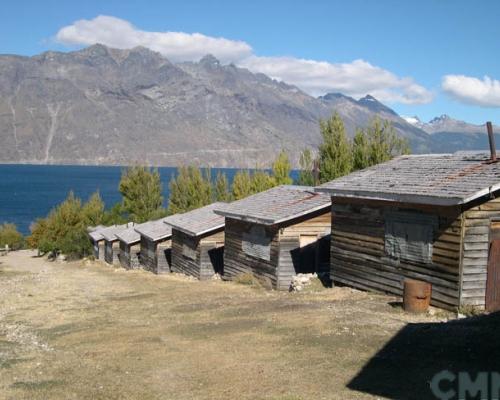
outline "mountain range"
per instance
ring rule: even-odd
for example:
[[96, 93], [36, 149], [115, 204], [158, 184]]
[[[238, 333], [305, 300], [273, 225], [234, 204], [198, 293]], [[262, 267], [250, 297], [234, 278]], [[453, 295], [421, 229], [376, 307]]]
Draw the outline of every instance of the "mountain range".
[[224, 66], [213, 56], [207, 55], [198, 62], [173, 63], [159, 54], [143, 47], [120, 51], [97, 44], [78, 51], [68, 52], [46, 52], [36, 56], [0, 55], [0, 163], [105, 164], [127, 165], [136, 163], [163, 166], [175, 166], [186, 162], [219, 167], [266, 167], [281, 148], [288, 150], [295, 166], [304, 147], [316, 148], [321, 141], [318, 121], [338, 112], [344, 121], [348, 134], [353, 135], [357, 127], [366, 126], [376, 115], [391, 121], [397, 132], [408, 139], [413, 151], [417, 153], [487, 148], [487, 137], [484, 126], [477, 126], [443, 116], [426, 123], [414, 118], [403, 118], [370, 95], [358, 100], [339, 93], [332, 93], [316, 98], [293, 86], [230, 64]]

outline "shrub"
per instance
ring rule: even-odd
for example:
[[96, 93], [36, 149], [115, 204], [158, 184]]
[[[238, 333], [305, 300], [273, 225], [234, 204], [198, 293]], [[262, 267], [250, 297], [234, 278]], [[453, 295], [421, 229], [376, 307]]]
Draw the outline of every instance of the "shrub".
[[0, 247], [7, 245], [13, 250], [17, 250], [23, 248], [24, 244], [24, 238], [22, 234], [18, 231], [16, 225], [11, 223], [5, 223], [0, 225]]

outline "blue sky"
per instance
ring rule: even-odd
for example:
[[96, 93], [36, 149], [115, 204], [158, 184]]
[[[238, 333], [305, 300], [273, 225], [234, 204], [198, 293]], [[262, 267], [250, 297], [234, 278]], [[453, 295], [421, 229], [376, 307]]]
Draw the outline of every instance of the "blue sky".
[[[480, 124], [489, 119], [500, 125], [500, 1], [494, 1], [335, 1], [187, 1], [72, 1], [12, 1], [3, 3], [0, 24], [0, 53], [31, 55], [47, 50], [68, 50], [85, 46], [95, 40], [116, 47], [130, 47], [137, 43], [146, 45], [177, 61], [196, 59], [207, 49], [226, 62], [231, 62], [287, 81], [314, 95], [330, 91], [340, 91], [356, 97], [371, 93], [403, 115], [417, 115], [425, 121], [444, 113], [456, 118]], [[180, 32], [186, 35], [163, 34], [166, 32]], [[191, 35], [199, 32], [203, 37]]]

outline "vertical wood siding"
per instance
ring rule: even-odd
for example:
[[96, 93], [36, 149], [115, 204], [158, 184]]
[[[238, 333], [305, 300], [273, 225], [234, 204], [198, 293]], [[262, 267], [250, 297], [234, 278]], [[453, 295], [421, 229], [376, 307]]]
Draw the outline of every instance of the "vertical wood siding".
[[485, 299], [489, 245], [489, 232], [491, 218], [500, 218], [500, 199], [495, 199], [473, 206], [464, 211], [464, 234], [463, 243], [461, 300], [462, 304], [473, 305], [481, 307], [485, 307]]
[[[390, 207], [376, 203], [356, 204], [347, 200], [335, 199], [332, 208], [331, 268], [331, 280], [365, 290], [373, 290], [402, 295], [403, 283], [404, 278], [413, 278], [429, 282], [433, 285], [431, 304], [450, 309], [456, 308], [459, 304], [459, 295], [461, 224], [460, 210], [456, 209], [438, 210], [433, 211], [439, 215], [439, 227], [434, 234], [432, 262], [428, 263], [392, 259], [386, 255], [384, 248], [385, 227], [384, 213], [388, 211], [413, 211], [402, 207]], [[432, 209], [412, 209], [414, 211], [432, 214]]]

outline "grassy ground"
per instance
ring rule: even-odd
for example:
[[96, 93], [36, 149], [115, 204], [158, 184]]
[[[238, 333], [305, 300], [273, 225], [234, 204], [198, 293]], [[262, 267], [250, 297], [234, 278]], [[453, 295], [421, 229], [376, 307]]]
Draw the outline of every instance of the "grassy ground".
[[141, 271], [128, 271], [90, 262], [57, 263], [34, 257], [34, 253], [22, 250], [0, 258], [0, 399], [7, 399], [263, 399], [288, 400], [311, 399], [350, 399], [381, 398], [378, 394], [370, 394], [370, 387], [357, 389], [351, 383], [408, 323], [429, 324], [446, 320], [447, 314], [410, 316], [394, 305], [395, 298], [340, 288], [294, 293], [271, 292], [249, 286], [217, 281], [199, 282], [176, 276], [157, 276]]

